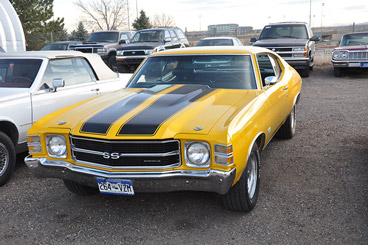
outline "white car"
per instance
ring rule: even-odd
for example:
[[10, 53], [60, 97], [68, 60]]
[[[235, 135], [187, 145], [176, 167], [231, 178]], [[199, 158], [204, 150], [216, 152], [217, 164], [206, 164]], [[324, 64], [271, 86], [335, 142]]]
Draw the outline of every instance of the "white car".
[[50, 113], [81, 101], [125, 87], [125, 86], [132, 74], [121, 74], [115, 73], [109, 69], [97, 54], [88, 54], [72, 51], [31, 51], [29, 52], [7, 53], [0, 53], [0, 186], [6, 183], [14, 169], [16, 157], [16, 153], [27, 151], [26, 133], [33, 123], [42, 117]]

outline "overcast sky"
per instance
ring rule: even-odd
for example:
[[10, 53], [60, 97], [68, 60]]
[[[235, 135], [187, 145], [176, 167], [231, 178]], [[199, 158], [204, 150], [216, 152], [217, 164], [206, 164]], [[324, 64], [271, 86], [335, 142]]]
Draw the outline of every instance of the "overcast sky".
[[[256, 1], [242, 0], [178, 0], [174, 1], [154, 0], [130, 0], [129, 4], [131, 24], [137, 16], [136, 11], [136, 2], [138, 6], [138, 11], [144, 10], [148, 16], [152, 19], [154, 15], [164, 13], [173, 17], [177, 26], [184, 30], [192, 31], [207, 30], [207, 25], [218, 24], [236, 23], [242, 26], [252, 26], [256, 29], [260, 29], [265, 25], [271, 22], [292, 21], [302, 21], [309, 22], [310, 0], [260, 0]], [[351, 25], [353, 22], [358, 23], [368, 22], [368, 0], [312, 0], [312, 27], [328, 26], [335, 25]], [[81, 13], [77, 7], [73, 4], [74, 0], [54, 0], [54, 11], [56, 17], [64, 17], [66, 28], [70, 31], [75, 30], [81, 18]]]

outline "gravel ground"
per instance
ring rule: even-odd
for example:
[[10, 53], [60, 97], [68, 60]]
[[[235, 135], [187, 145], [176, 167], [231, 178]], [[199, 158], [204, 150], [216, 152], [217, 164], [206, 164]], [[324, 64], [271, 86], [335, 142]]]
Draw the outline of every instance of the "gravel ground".
[[331, 66], [315, 67], [309, 78], [303, 79], [302, 97], [297, 108], [297, 135], [291, 140], [273, 140], [262, 154], [262, 175], [260, 195], [256, 208], [249, 214], [234, 213], [223, 209], [218, 195], [213, 193], [187, 192], [148, 194], [139, 194], [133, 197], [98, 195], [86, 197], [78, 197], [67, 191], [60, 180], [47, 179], [43, 180], [34, 178], [28, 171], [20, 156], [14, 176], [9, 183], [1, 188], [0, 244], [132, 244], [136, 243], [153, 244], [360, 244], [368, 244], [368, 98], [368, 73], [358, 74], [350, 73], [341, 78], [334, 78]]

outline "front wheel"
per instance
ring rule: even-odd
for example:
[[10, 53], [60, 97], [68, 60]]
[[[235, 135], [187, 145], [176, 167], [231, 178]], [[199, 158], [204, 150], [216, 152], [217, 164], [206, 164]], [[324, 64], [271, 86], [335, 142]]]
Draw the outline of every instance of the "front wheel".
[[4, 185], [9, 179], [14, 169], [16, 160], [16, 156], [15, 149], [14, 145], [10, 139], [5, 133], [1, 132], [0, 133], [0, 186]]
[[342, 75], [342, 70], [343, 69], [334, 67], [334, 73], [335, 77], [341, 77]]
[[223, 197], [223, 202], [225, 207], [230, 210], [240, 212], [248, 212], [252, 210], [255, 206], [258, 199], [260, 182], [260, 155], [258, 147], [255, 142], [248, 158], [246, 167], [242, 175], [238, 181]]
[[116, 57], [112, 55], [108, 57], [108, 59], [107, 64], [110, 69], [115, 72], [118, 72], [118, 68], [116, 58]]

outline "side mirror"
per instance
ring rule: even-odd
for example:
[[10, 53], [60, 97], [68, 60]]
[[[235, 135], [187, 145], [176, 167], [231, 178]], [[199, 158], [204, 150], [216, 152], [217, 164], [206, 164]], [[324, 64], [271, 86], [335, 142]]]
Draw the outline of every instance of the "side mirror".
[[320, 37], [316, 36], [312, 36], [314, 37], [310, 38], [310, 41], [320, 41]]
[[265, 85], [267, 86], [276, 84], [277, 80], [278, 79], [274, 76], [269, 76], [265, 78]]
[[57, 88], [64, 87], [65, 85], [65, 80], [60, 78], [56, 78], [52, 80], [53, 92], [56, 92], [57, 90]]
[[251, 44], [252, 43], [253, 43], [257, 41], [257, 38], [253, 37], [250, 39]]
[[119, 41], [119, 44], [127, 44], [130, 42], [128, 41], [123, 39]]
[[166, 37], [164, 40], [165, 44], [167, 42], [171, 42], [173, 40], [169, 37]]

